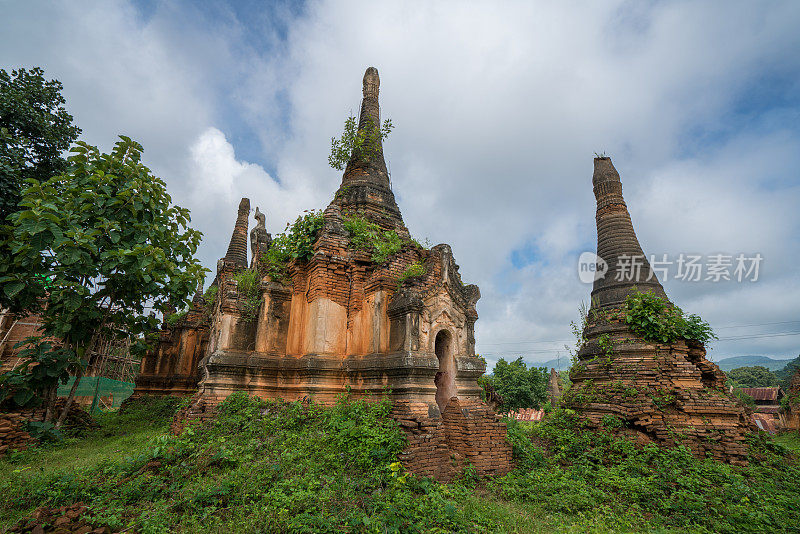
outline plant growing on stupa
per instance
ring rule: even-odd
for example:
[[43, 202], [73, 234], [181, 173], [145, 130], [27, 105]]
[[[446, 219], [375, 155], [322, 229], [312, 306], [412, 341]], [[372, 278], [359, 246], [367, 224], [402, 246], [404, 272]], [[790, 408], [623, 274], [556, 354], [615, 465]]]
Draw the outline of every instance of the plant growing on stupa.
[[681, 339], [694, 340], [706, 344], [712, 339], [718, 339], [708, 323], [702, 320], [699, 316], [694, 314], [686, 316], [682, 309], [649, 292], [645, 293], [636, 291], [628, 295], [623, 307], [626, 322], [634, 332], [649, 341], [668, 343]]
[[343, 170], [352, 157], [357, 157], [367, 162], [381, 151], [381, 142], [385, 140], [393, 128], [391, 119], [385, 119], [382, 125], [377, 125], [371, 120], [367, 118], [365, 126], [359, 129], [355, 117], [351, 115], [345, 120], [343, 133], [340, 138], [331, 137], [331, 150], [328, 160], [331, 167], [339, 171]]
[[244, 297], [242, 316], [245, 322], [251, 322], [255, 320], [262, 301], [260, 290], [260, 284], [261, 278], [259, 272], [253, 269], [248, 269], [232, 275], [236, 282], [240, 297]]
[[389, 257], [397, 253], [402, 249], [404, 241], [395, 230], [383, 230], [379, 225], [367, 220], [361, 215], [357, 213], [345, 213], [343, 217], [343, 224], [350, 237], [350, 246], [357, 250], [361, 250], [371, 253], [371, 260], [379, 264], [385, 263]]
[[267, 273], [273, 280], [281, 282], [287, 281], [289, 264], [293, 261], [306, 262], [313, 254], [313, 245], [324, 224], [323, 213], [317, 210], [307, 210], [292, 223], [287, 225], [285, 231], [274, 237], [268, 250], [262, 256], [262, 264]]

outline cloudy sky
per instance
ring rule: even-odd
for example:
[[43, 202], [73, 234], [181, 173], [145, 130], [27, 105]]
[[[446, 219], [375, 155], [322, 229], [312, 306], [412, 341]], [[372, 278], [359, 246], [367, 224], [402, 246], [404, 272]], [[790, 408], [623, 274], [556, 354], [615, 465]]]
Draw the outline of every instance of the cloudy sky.
[[692, 282], [676, 279], [677, 266], [669, 266], [664, 286], [674, 302], [709, 321], [721, 339], [713, 344], [712, 358], [756, 354], [786, 359], [800, 354], [800, 275], [800, 2], [699, 2], [367, 2], [327, 1], [293, 2], [132, 1], [58, 2], [0, 0], [0, 69], [39, 66], [63, 83], [68, 106], [86, 141], [108, 151], [120, 133], [144, 144], [146, 164], [166, 181], [175, 202], [192, 210], [194, 226], [206, 234], [199, 255], [210, 269], [224, 253], [240, 197], [247, 196], [267, 214], [268, 231], [278, 232], [303, 209], [326, 207], [341, 179], [327, 164], [331, 136], [339, 134], [346, 115], [359, 109], [362, 73], [370, 64], [380, 69], [382, 114], [396, 125], [385, 147], [394, 190], [408, 227], [418, 239], [451, 244], [465, 281], [481, 286], [476, 348], [489, 359], [522, 357], [529, 362], [569, 357], [563, 345], [574, 343], [569, 325], [592, 289], [577, 276], [578, 255], [595, 248], [592, 158], [596, 152], [610, 155], [622, 177], [626, 199], [644, 252], [675, 261], [681, 255], [699, 255], [706, 266], [711, 255], [762, 257], [757, 280]]

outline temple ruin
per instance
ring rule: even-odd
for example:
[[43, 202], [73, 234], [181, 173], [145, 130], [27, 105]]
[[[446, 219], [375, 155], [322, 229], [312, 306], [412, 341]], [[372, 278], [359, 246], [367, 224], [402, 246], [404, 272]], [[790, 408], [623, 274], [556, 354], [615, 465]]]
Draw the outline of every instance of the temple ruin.
[[[252, 258], [247, 262], [249, 199], [242, 199], [227, 254], [218, 262], [213, 303], [198, 294], [188, 314], [175, 327], [163, 329], [157, 348], [145, 358], [135, 394], [195, 394], [190, 405], [178, 415], [174, 428], [180, 428], [188, 421], [212, 418], [218, 405], [233, 392], [242, 391], [267, 399], [307, 400], [330, 405], [345, 392], [358, 397], [389, 395], [394, 402], [393, 414], [409, 437], [409, 446], [402, 458], [408, 470], [448, 481], [469, 461], [482, 474], [502, 474], [511, 468], [511, 450], [505, 439], [505, 424], [482, 400], [477, 378], [485, 372], [485, 361], [475, 356], [474, 324], [478, 317], [475, 306], [481, 295], [477, 286], [463, 283], [450, 247], [444, 243], [427, 250], [410, 238], [391, 188], [380, 137], [353, 151], [333, 200], [324, 211], [309, 260], [290, 262], [286, 279], [267, 274], [261, 258], [270, 250], [272, 239], [265, 229], [265, 215], [256, 207], [257, 225], [250, 235]], [[344, 222], [353, 216], [377, 227], [402, 242], [398, 251], [381, 261], [354, 244]], [[364, 76], [358, 132], [380, 125], [378, 71], [370, 66]], [[259, 273], [258, 304], [254, 311], [252, 296], [238, 286], [237, 275], [249, 268]]]
[[165, 320], [160, 331], [156, 335], [153, 346], [142, 358], [139, 374], [136, 379], [134, 391], [130, 398], [134, 399], [143, 395], [161, 395], [190, 396], [196, 392], [199, 379], [199, 364], [207, 348], [210, 326], [210, 315], [206, 301], [201, 291], [197, 291], [187, 312], [172, 325]]
[[[624, 319], [624, 305], [627, 297], [635, 291], [650, 292], [669, 302], [638, 241], [622, 193], [620, 177], [609, 158], [599, 157], [594, 160], [593, 186], [597, 204], [597, 255], [608, 264], [608, 274], [596, 278], [591, 295], [591, 304], [583, 332], [584, 342], [578, 353], [579, 363], [573, 367], [571, 378], [574, 385], [562, 396], [562, 402], [585, 417], [593, 428], [609, 428], [640, 443], [655, 443], [671, 446], [683, 444], [699, 457], [708, 456], [734, 464], [747, 464], [746, 436], [754, 428], [745, 410], [725, 392], [725, 374], [707, 359], [703, 343], [681, 339], [671, 343], [653, 343], [634, 333]], [[630, 258], [636, 258], [642, 267], [639, 271], [633, 270], [621, 279], [616, 275]]]

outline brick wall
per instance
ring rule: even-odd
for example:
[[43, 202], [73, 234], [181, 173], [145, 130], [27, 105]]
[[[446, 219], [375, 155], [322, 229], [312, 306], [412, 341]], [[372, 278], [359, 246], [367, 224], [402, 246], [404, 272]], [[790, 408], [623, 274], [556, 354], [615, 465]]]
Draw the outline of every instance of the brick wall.
[[407, 435], [408, 445], [398, 458], [407, 470], [419, 476], [429, 476], [443, 482], [449, 482], [458, 476], [467, 465], [472, 465], [478, 475], [504, 475], [513, 468], [512, 450], [506, 439], [506, 424], [484, 403], [462, 403], [454, 396], [439, 418], [432, 418], [421, 412], [409, 403], [399, 402], [395, 404], [392, 414]]
[[8, 452], [15, 450], [26, 450], [30, 444], [35, 441], [25, 430], [25, 422], [31, 418], [31, 412], [18, 412], [14, 413], [0, 413], [0, 456], [4, 455]]

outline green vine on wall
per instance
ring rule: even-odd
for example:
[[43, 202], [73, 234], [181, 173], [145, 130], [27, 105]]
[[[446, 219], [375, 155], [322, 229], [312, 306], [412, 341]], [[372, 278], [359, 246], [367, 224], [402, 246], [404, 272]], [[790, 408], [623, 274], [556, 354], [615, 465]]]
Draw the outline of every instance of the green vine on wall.
[[601, 350], [605, 356], [608, 364], [612, 363], [611, 362], [611, 358], [613, 354], [613, 342], [612, 342], [609, 334], [606, 333], [599, 336], [598, 341], [598, 345]]
[[237, 283], [239, 296], [244, 298], [241, 310], [241, 316], [245, 322], [251, 322], [255, 320], [262, 302], [262, 298], [260, 290], [260, 284], [261, 278], [258, 270], [249, 269], [233, 274], [233, 278]]

